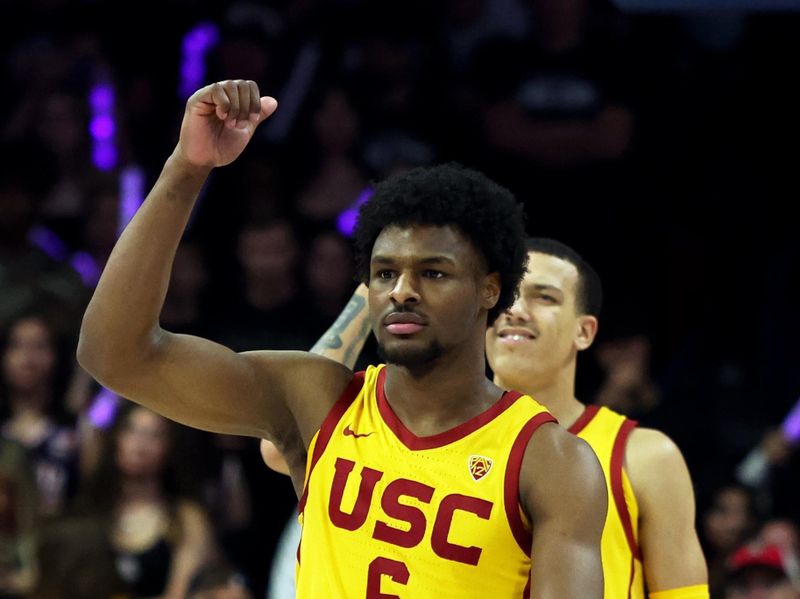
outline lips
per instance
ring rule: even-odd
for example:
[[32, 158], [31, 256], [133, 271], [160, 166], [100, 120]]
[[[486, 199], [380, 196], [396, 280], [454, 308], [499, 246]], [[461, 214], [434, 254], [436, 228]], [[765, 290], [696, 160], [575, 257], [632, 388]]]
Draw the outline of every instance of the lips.
[[537, 339], [535, 333], [529, 329], [522, 327], [503, 327], [498, 332], [498, 337], [507, 343], [521, 343]]
[[411, 312], [392, 312], [384, 320], [384, 324], [388, 332], [398, 335], [406, 335], [415, 333], [421, 331], [427, 324], [424, 318], [418, 314]]

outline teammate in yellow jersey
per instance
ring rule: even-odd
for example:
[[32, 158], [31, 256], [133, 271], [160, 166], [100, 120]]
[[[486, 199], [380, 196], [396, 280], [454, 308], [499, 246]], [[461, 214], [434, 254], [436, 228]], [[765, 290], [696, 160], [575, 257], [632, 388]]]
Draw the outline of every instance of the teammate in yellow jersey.
[[188, 100], [178, 143], [151, 192], [115, 246], [83, 319], [78, 354], [81, 365], [107, 387], [172, 419], [197, 428], [271, 439], [286, 458], [296, 490], [303, 492], [303, 523], [298, 597], [360, 599], [474, 597], [595, 598], [603, 594], [600, 542], [608, 498], [600, 464], [588, 445], [557, 426], [547, 411], [530, 397], [505, 392], [484, 376], [484, 337], [488, 321], [510, 307], [524, 269], [525, 251], [520, 207], [509, 192], [474, 171], [450, 165], [412, 171], [379, 184], [371, 201], [362, 208], [356, 233], [359, 272], [369, 287], [370, 323], [388, 364], [356, 377], [347, 367], [311, 353], [262, 351], [237, 353], [205, 339], [163, 331], [158, 322], [176, 249], [198, 194], [212, 169], [234, 161], [278, 103], [261, 95], [254, 81], [233, 80], [206, 86]]
[[679, 450], [667, 436], [655, 430], [635, 427], [635, 423], [607, 409], [587, 406], [574, 397], [577, 353], [590, 347], [597, 331], [602, 295], [600, 279], [592, 268], [574, 250], [559, 242], [546, 239], [532, 239], [528, 241], [529, 262], [516, 302], [487, 330], [487, 356], [498, 386], [517, 389], [534, 397], [556, 416], [561, 424], [588, 441], [595, 450], [603, 466], [609, 488], [609, 511], [603, 541], [603, 557], [606, 597], [645, 597], [645, 587], [656, 598], [708, 598], [706, 565], [694, 526], [695, 518], [694, 494], [687, 468]]
[[[636, 423], [606, 408], [585, 405], [575, 398], [574, 388], [577, 354], [592, 345], [597, 330], [603, 290], [597, 273], [573, 249], [552, 239], [528, 239], [529, 262], [516, 302], [486, 331], [487, 356], [499, 387], [520, 390], [536, 398], [567, 428], [590, 443], [602, 463], [609, 491], [609, 509], [603, 536], [602, 552], [606, 597], [640, 599], [649, 588], [651, 598], [708, 598], [706, 565], [694, 527], [694, 497], [690, 479], [680, 452], [670, 439], [658, 431], [636, 427]], [[367, 313], [351, 309], [343, 314], [313, 349], [335, 360], [353, 360], [367, 336], [357, 334]], [[266, 441], [261, 446], [266, 463], [275, 470], [286, 471], [279, 456]], [[364, 293], [359, 288], [353, 298]]]

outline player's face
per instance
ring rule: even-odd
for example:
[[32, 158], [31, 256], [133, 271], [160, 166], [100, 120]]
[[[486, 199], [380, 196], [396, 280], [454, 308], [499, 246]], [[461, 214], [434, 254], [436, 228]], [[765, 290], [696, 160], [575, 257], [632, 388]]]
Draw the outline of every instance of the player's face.
[[486, 333], [486, 347], [489, 364], [502, 386], [530, 392], [555, 383], [561, 373], [569, 373], [577, 352], [591, 345], [596, 327], [596, 320], [592, 317], [579, 314], [576, 304], [578, 272], [573, 263], [547, 254], [531, 252], [529, 256], [528, 269], [521, 283], [518, 298], [510, 309], [499, 317]]
[[383, 230], [374, 244], [370, 263], [369, 302], [371, 320], [380, 351], [387, 362], [412, 367], [430, 364], [449, 349], [473, 337], [477, 327], [482, 327], [486, 317], [486, 311], [496, 303], [499, 290], [497, 274], [486, 274], [481, 255], [458, 230], [449, 226], [391, 226]]

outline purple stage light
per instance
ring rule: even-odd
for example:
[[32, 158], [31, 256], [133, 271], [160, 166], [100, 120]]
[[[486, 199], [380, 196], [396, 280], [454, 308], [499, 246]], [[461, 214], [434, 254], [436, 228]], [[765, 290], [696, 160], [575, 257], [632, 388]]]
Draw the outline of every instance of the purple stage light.
[[111, 170], [117, 165], [117, 152], [115, 147], [109, 143], [105, 143], [101, 144], [97, 144], [92, 151], [92, 159], [95, 166], [100, 170], [105, 171]]
[[144, 199], [144, 174], [141, 168], [134, 166], [124, 168], [120, 176], [120, 201], [118, 213], [118, 236], [120, 235], [141, 205]]
[[90, 132], [93, 138], [97, 140], [107, 140], [113, 137], [115, 130], [115, 124], [112, 118], [108, 115], [98, 115], [91, 120], [90, 127]]
[[83, 251], [78, 251], [71, 256], [70, 263], [73, 268], [80, 276], [84, 284], [88, 287], [95, 287], [100, 278], [101, 270], [97, 263], [91, 255]]
[[800, 399], [799, 398], [792, 409], [787, 415], [782, 424], [782, 432], [787, 441], [793, 444], [800, 442]]
[[87, 417], [93, 426], [100, 429], [106, 429], [113, 423], [119, 406], [120, 398], [115, 394], [109, 390], [103, 387], [94, 398], [87, 412]]
[[203, 85], [206, 71], [205, 54], [219, 42], [219, 30], [215, 24], [208, 22], [199, 24], [184, 35], [182, 46], [182, 58], [180, 70], [181, 80], [179, 86], [179, 94], [182, 99], [186, 98]]
[[89, 126], [89, 131], [92, 142], [92, 161], [96, 168], [103, 171], [107, 171], [116, 167], [118, 159], [118, 154], [115, 142], [116, 126], [114, 116], [115, 93], [112, 85], [106, 82], [99, 82], [90, 89], [88, 100], [91, 114]]
[[62, 261], [66, 259], [68, 253], [68, 249], [62, 240], [51, 230], [37, 224], [30, 230], [28, 236], [28, 240], [46, 254], [52, 259], [58, 261]]
[[359, 194], [353, 204], [342, 212], [337, 218], [337, 227], [338, 231], [347, 237], [352, 236], [355, 228], [360, 207], [370, 198], [374, 191], [371, 187], [367, 187]]
[[107, 84], [99, 84], [92, 88], [90, 92], [90, 106], [93, 112], [104, 113], [110, 112], [113, 108], [114, 104], [114, 92], [112, 87]]

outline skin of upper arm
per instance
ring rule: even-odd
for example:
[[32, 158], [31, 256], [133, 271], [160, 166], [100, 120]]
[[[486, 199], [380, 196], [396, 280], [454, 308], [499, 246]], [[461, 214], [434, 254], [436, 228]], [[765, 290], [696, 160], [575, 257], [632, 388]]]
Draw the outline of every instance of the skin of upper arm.
[[688, 469], [679, 449], [670, 438], [657, 430], [636, 428], [631, 434], [626, 449], [625, 465], [639, 508], [639, 542], [642, 550], [645, 579], [651, 592], [707, 583], [707, 568], [695, 527], [695, 502], [693, 488]]
[[[368, 288], [362, 283], [358, 287], [345, 308], [336, 320], [311, 349], [311, 353], [322, 356], [352, 369], [363, 346], [371, 330], [367, 305]], [[262, 439], [260, 449], [263, 461], [270, 469], [285, 475], [290, 475], [290, 467], [283, 455], [272, 441]], [[295, 460], [294, 466], [296, 481], [303, 472], [304, 460]]]
[[353, 375], [349, 369], [327, 359], [304, 352], [264, 351], [237, 353], [217, 343], [198, 337], [162, 331], [149, 354], [131, 362], [129, 372], [123, 377], [115, 377], [112, 390], [173, 420], [192, 427], [223, 433], [272, 438], [282, 450], [288, 438], [299, 436], [306, 445]]
[[531, 599], [542, 599], [573, 597], [601, 597], [603, 593], [603, 578], [600, 554], [600, 541], [605, 520], [608, 501], [605, 482], [600, 465], [593, 450], [582, 440], [570, 434], [556, 424], [544, 424], [533, 434], [523, 459], [520, 481], [520, 499], [532, 522], [533, 529], [531, 583]]

